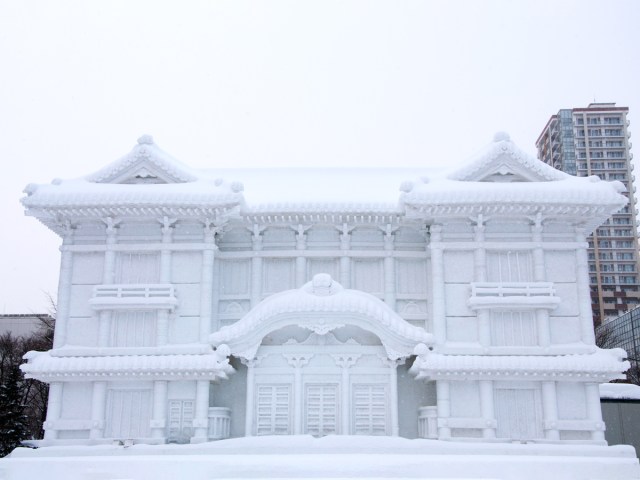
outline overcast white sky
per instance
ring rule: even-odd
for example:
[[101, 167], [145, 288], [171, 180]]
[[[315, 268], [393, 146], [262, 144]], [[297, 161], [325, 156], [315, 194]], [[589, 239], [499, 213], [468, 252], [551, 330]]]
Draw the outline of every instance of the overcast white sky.
[[87, 175], [129, 151], [142, 133], [152, 134], [160, 147], [192, 167], [291, 166], [428, 166], [461, 162], [492, 140], [494, 132], [505, 129], [519, 146], [535, 156], [535, 140], [550, 116], [562, 108], [584, 106], [593, 101], [613, 101], [630, 108], [631, 129], [640, 124], [640, 4], [637, 0], [421, 1], [328, 0], [310, 1], [68, 1], [0, 0], [0, 201], [3, 230], [0, 236], [0, 313], [30, 313], [47, 309], [47, 294], [56, 294], [59, 239], [32, 218], [24, 217], [18, 201], [26, 184]]

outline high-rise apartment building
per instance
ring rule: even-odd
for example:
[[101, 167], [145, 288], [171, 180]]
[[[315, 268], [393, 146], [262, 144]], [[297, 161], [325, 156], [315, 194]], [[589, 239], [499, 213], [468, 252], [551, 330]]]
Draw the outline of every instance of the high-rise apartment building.
[[619, 180], [626, 186], [629, 203], [623, 210], [615, 214], [589, 238], [589, 259], [590, 279], [594, 324], [598, 325], [608, 318], [616, 317], [637, 306], [640, 301], [640, 281], [638, 257], [638, 240], [632, 159], [627, 107], [616, 107], [614, 103], [592, 103], [585, 108], [562, 109], [550, 118], [536, 142], [539, 159], [556, 168], [570, 174], [580, 176], [597, 176], [604, 180]]

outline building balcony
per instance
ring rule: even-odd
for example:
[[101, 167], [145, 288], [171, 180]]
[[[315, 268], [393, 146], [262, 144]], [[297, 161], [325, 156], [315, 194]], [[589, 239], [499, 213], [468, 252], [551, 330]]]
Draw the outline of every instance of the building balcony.
[[90, 305], [94, 310], [121, 309], [162, 309], [173, 310], [177, 305], [177, 300], [174, 286], [170, 284], [112, 284], [108, 285], [95, 285], [92, 298], [88, 301]]
[[471, 296], [468, 303], [470, 308], [474, 310], [481, 309], [498, 309], [502, 308], [507, 309], [517, 308], [522, 309], [536, 309], [540, 308], [549, 309], [555, 309], [559, 304], [561, 299], [555, 295], [555, 289], [552, 282], [475, 282], [471, 284]]

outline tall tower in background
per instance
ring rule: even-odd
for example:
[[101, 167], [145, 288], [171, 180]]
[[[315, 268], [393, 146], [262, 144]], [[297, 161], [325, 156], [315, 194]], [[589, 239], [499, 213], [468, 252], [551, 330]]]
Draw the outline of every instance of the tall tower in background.
[[626, 186], [629, 203], [622, 211], [614, 215], [591, 236], [589, 242], [589, 262], [591, 293], [594, 321], [596, 326], [607, 319], [618, 316], [640, 304], [640, 291], [638, 252], [637, 214], [631, 162], [632, 158], [627, 107], [616, 107], [614, 103], [593, 103], [584, 108], [562, 109], [550, 118], [536, 142], [539, 159], [556, 168], [572, 175], [583, 176], [596, 175], [604, 180], [619, 180]]

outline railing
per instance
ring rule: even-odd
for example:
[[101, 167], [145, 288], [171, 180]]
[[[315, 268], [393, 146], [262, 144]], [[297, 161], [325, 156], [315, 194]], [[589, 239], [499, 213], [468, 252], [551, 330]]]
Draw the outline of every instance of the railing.
[[437, 420], [437, 406], [426, 406], [419, 408], [418, 427], [418, 434], [419, 438], [424, 438], [435, 439], [438, 437]]
[[108, 285], [98, 285], [94, 287], [93, 295], [89, 302], [94, 309], [134, 308], [174, 308], [177, 304], [175, 288], [172, 284], [110, 284]]
[[208, 440], [218, 440], [230, 438], [230, 427], [231, 409], [223, 407], [209, 407], [208, 416]]
[[552, 282], [479, 282], [471, 284], [472, 290], [472, 297], [479, 297], [496, 296], [500, 297], [519, 296], [524, 296], [528, 297], [537, 296], [553, 296], [555, 292]]

